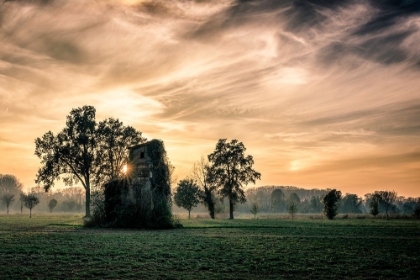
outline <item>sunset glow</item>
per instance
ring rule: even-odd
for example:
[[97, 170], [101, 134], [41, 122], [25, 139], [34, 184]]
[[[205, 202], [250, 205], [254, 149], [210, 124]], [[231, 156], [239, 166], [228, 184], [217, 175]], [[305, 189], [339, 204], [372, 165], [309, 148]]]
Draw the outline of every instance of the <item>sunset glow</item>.
[[126, 1], [58, 1], [4, 1], [0, 7], [0, 174], [14, 174], [28, 188], [32, 188], [40, 162], [34, 154], [34, 140], [50, 130], [57, 134], [65, 125], [65, 120], [72, 108], [91, 105], [96, 108], [98, 121], [112, 116], [142, 132], [144, 137], [162, 139], [179, 180], [189, 175], [194, 162], [211, 153], [220, 138], [241, 140], [255, 161], [255, 169], [263, 175], [257, 185], [289, 185], [307, 188], [337, 188], [343, 192], [361, 195], [377, 190], [393, 189], [403, 196], [420, 196], [420, 9], [417, 1], [406, 1], [398, 6], [383, 3], [388, 1], [303, 1], [301, 6], [295, 1], [245, 1], [223, 0], [193, 1]]

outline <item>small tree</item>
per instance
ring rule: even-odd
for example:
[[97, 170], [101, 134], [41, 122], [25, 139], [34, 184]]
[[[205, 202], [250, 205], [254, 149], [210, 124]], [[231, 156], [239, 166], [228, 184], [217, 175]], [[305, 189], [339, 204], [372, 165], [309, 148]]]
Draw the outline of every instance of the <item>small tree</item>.
[[297, 208], [297, 203], [294, 201], [293, 201], [289, 204], [288, 211], [292, 218], [292, 220], [294, 219], [294, 215], [297, 211], [298, 207]]
[[332, 219], [337, 215], [338, 205], [339, 200], [340, 202], [341, 196], [341, 191], [337, 191], [336, 189], [333, 189], [324, 196], [323, 201], [324, 206], [323, 209], [324, 214], [326, 215], [328, 219]]
[[370, 212], [375, 218], [379, 213], [379, 199], [380, 199], [378, 195], [373, 195], [369, 204]]
[[389, 215], [388, 214], [389, 210], [395, 201], [397, 197], [397, 193], [394, 191], [378, 191], [380, 192], [375, 192], [375, 196], [376, 194], [379, 198], [379, 203], [384, 207], [387, 219], [389, 219]]
[[29, 208], [30, 212], [30, 219], [31, 217], [31, 212], [32, 208], [39, 204], [39, 198], [32, 194], [30, 194], [26, 196], [25, 201], [25, 207]]
[[7, 212], [8, 215], [9, 213], [9, 207], [11, 203], [15, 200], [15, 196], [14, 194], [6, 193], [1, 196], [1, 200], [6, 204]]
[[48, 204], [48, 207], [50, 210], [51, 213], [54, 207], [55, 208], [57, 205], [57, 200], [55, 199], [51, 199]]
[[19, 198], [21, 205], [20, 204], [21, 215], [23, 212], [23, 207], [24, 207], [27, 195], [23, 193], [20, 193], [20, 198]]
[[258, 214], [259, 210], [259, 208], [258, 203], [255, 202], [253, 203], [252, 204], [250, 212], [254, 215], [254, 219], [256, 219], [256, 215]]
[[200, 200], [200, 192], [199, 188], [192, 179], [184, 179], [179, 182], [178, 185], [176, 193], [174, 194], [174, 198], [176, 205], [185, 209], [189, 212], [188, 217], [190, 220], [190, 212], [192, 208], [197, 206]]

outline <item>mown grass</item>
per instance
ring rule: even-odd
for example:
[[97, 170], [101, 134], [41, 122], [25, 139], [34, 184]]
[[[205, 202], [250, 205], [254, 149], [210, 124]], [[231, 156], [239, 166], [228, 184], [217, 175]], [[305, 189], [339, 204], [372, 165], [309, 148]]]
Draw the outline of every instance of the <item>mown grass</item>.
[[403, 220], [343, 219], [334, 221], [301, 219], [295, 221], [280, 219], [258, 219], [216, 220], [202, 219], [180, 220], [185, 228], [159, 231], [153, 230], [91, 229], [83, 228], [81, 216], [38, 215], [30, 219], [26, 216], [0, 216], [0, 278], [5, 279], [64, 279], [104, 278], [109, 279], [287, 279], [293, 278], [308, 279], [418, 279], [420, 271], [420, 222], [413, 220]]

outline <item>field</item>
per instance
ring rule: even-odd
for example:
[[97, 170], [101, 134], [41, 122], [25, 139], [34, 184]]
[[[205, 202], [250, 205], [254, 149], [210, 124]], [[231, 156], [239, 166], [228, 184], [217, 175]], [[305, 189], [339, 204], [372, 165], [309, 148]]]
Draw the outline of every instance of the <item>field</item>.
[[420, 222], [415, 220], [345, 219], [327, 220], [299, 219], [294, 221], [285, 219], [238, 219], [234, 220], [182, 219], [183, 229], [155, 231], [148, 230], [94, 229], [83, 228], [81, 216], [69, 215], [36, 215], [30, 219], [26, 216], [14, 215], [1, 215], [0, 220], [0, 279], [15, 279], [83, 279], [87, 278], [108, 279], [286, 279], [294, 278], [307, 279], [420, 279]]

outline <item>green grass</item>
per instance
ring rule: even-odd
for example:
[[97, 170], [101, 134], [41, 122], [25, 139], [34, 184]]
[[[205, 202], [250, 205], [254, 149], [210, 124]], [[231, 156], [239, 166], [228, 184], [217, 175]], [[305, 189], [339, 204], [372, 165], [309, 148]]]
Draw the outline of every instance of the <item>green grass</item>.
[[286, 278], [317, 279], [417, 279], [420, 274], [420, 221], [404, 220], [343, 219], [330, 221], [324, 220], [298, 219], [294, 221], [282, 219], [257, 219], [217, 220], [201, 219], [181, 220], [185, 228], [180, 229], [156, 231], [146, 230], [95, 229], [83, 228], [81, 216], [61, 215], [38, 215], [30, 219], [26, 216], [12, 215], [7, 216], [3, 215], [0, 219], [0, 279], [38, 279], [42, 278], [55, 279], [59, 278], [74, 279], [96, 278], [121, 279], [278, 279]]

